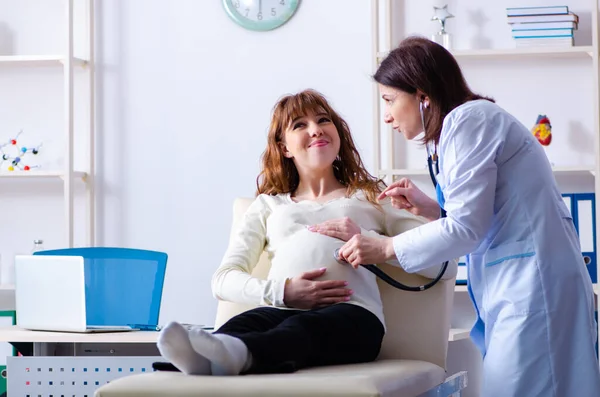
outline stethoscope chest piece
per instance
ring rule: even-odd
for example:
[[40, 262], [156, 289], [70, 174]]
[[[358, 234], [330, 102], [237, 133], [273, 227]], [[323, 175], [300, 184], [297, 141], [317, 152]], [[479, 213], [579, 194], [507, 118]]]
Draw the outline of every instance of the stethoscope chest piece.
[[340, 259], [339, 254], [340, 248], [336, 248], [338, 249], [335, 249], [333, 255], [334, 255], [334, 259], [340, 264], [342, 265], [346, 265], [349, 263]]

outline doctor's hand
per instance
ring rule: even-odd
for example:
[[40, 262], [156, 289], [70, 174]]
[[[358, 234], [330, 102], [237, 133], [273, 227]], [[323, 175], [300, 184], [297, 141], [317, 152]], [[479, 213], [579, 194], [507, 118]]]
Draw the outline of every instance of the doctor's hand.
[[350, 263], [355, 269], [362, 264], [380, 264], [395, 258], [395, 253], [392, 238], [388, 237], [380, 238], [366, 237], [362, 235], [355, 235], [339, 249], [339, 259]]
[[361, 234], [361, 229], [357, 224], [348, 217], [326, 221], [316, 225], [309, 226], [308, 230], [339, 239], [343, 241], [347, 241], [357, 234]]
[[439, 218], [440, 210], [438, 203], [423, 192], [407, 178], [403, 178], [393, 183], [384, 190], [378, 197], [379, 201], [390, 196], [392, 206], [397, 209], [405, 209], [415, 215], [424, 217], [430, 220], [435, 220]]
[[287, 307], [301, 309], [311, 309], [348, 301], [353, 291], [347, 288], [347, 282], [342, 280], [334, 280], [314, 281], [314, 279], [320, 277], [326, 272], [326, 268], [322, 268], [303, 273], [299, 276], [287, 280], [284, 289], [284, 302]]

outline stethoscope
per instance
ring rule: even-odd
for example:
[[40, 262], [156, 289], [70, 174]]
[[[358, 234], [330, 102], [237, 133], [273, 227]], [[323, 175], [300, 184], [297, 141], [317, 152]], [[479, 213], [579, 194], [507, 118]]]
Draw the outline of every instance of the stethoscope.
[[[373, 273], [382, 280], [395, 288], [406, 291], [416, 292], [420, 291], [424, 291], [431, 288], [436, 285], [446, 272], [449, 261], [445, 261], [443, 265], [435, 278], [428, 283], [420, 286], [408, 286], [394, 279], [374, 264], [362, 264], [361, 266]], [[437, 176], [439, 173], [439, 168], [436, 144], [432, 142], [427, 144], [427, 160], [430, 178], [431, 178], [434, 188], [437, 189]], [[334, 258], [340, 263], [345, 264], [348, 263], [339, 259], [339, 248], [334, 251]], [[420, 102], [420, 110], [421, 118], [424, 128], [423, 102]], [[446, 217], [446, 211], [440, 206], [440, 218]]]

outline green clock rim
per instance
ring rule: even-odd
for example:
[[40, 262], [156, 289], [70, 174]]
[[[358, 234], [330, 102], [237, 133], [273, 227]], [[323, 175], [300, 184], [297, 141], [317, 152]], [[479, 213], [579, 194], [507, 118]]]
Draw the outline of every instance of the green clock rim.
[[245, 18], [236, 12], [234, 11], [233, 0], [223, 0], [223, 6], [229, 17], [239, 25], [247, 29], [255, 31], [269, 31], [284, 25], [293, 16], [297, 9], [299, 4], [299, 0], [286, 0], [291, 3], [287, 12], [278, 17], [274, 20], [270, 20], [263, 22], [252, 21]]

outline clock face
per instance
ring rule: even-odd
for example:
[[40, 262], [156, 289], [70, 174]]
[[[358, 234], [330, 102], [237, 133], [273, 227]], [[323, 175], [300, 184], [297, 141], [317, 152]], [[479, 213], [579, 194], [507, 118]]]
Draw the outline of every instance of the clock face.
[[293, 15], [298, 7], [300, 0], [223, 0], [223, 5], [229, 16], [232, 20], [241, 26], [249, 30], [264, 31], [275, 29], [288, 21]]

